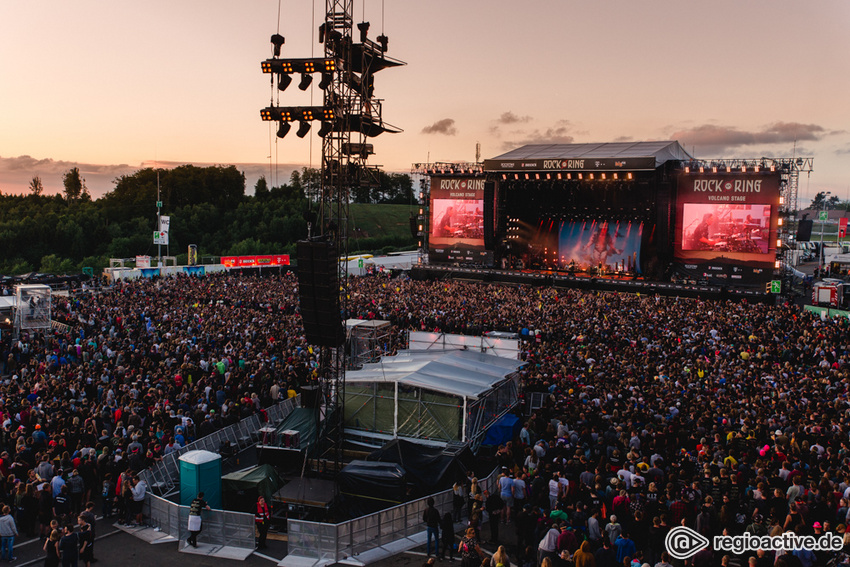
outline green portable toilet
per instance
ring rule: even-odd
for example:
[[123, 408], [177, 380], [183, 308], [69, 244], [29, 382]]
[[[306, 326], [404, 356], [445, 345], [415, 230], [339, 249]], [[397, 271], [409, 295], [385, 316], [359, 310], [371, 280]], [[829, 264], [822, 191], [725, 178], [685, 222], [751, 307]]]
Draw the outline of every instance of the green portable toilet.
[[200, 491], [205, 493], [204, 499], [212, 509], [222, 509], [221, 455], [212, 452], [203, 450], [193, 450], [185, 453], [179, 457], [180, 483], [180, 504], [188, 507]]

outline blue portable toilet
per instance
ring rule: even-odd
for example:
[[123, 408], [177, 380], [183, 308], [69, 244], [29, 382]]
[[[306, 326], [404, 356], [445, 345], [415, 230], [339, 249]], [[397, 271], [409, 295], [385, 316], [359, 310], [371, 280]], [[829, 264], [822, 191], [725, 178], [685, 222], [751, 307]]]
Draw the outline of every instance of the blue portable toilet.
[[199, 492], [204, 492], [204, 499], [212, 509], [222, 509], [221, 455], [212, 452], [203, 450], [193, 450], [185, 453], [179, 457], [180, 487], [180, 504], [188, 507]]

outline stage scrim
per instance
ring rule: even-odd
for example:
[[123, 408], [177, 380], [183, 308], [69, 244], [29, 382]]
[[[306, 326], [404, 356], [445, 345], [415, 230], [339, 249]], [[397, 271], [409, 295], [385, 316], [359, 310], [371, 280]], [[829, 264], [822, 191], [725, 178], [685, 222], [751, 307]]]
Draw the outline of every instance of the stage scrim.
[[748, 172], [697, 174], [682, 172], [678, 180], [677, 215], [674, 244], [677, 271], [686, 275], [722, 285], [760, 285], [772, 279], [775, 259], [778, 217], [780, 177], [778, 173], [764, 172]]
[[643, 223], [639, 221], [622, 221], [593, 220], [576, 222], [561, 222], [559, 240], [560, 269], [584, 270], [603, 267], [608, 271], [620, 271], [640, 272], [640, 252]]

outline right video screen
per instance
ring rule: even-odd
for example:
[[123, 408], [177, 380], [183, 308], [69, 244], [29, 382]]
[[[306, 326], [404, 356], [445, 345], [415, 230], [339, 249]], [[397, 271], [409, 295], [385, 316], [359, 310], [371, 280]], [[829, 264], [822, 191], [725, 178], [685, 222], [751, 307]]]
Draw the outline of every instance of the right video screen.
[[770, 232], [771, 206], [767, 204], [722, 204], [684, 203], [683, 210], [681, 242], [683, 251], [710, 251], [731, 253], [766, 254], [770, 252], [769, 240]]

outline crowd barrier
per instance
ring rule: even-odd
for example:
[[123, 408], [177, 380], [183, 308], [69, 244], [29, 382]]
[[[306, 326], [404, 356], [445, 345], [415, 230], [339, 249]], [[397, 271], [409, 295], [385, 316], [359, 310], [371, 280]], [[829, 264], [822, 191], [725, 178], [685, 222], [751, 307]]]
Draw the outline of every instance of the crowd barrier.
[[[425, 530], [425, 526], [422, 519], [429, 498], [434, 498], [437, 509], [444, 513], [452, 510], [453, 490], [447, 490], [371, 514], [337, 524], [330, 524], [291, 519], [287, 520], [288, 542], [288, 555], [331, 564], [342, 560], [411, 536]], [[500, 472], [496, 468], [488, 477], [479, 482], [480, 489], [490, 491], [497, 490], [497, 480]]]
[[[291, 398], [265, 409], [269, 421], [265, 422], [257, 414], [200, 439], [163, 457], [156, 465], [139, 473], [150, 489], [146, 496], [144, 512], [151, 526], [166, 535], [185, 540], [188, 536], [188, 507], [179, 505], [166, 499], [167, 496], [179, 490], [179, 457], [187, 451], [204, 450], [217, 453], [222, 443], [228, 439], [237, 452], [256, 444], [259, 429], [265, 425], [277, 426], [293, 411], [298, 402], [298, 398]], [[198, 542], [221, 546], [255, 549], [254, 514], [214, 510], [203, 512], [203, 530], [198, 538]]]

